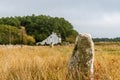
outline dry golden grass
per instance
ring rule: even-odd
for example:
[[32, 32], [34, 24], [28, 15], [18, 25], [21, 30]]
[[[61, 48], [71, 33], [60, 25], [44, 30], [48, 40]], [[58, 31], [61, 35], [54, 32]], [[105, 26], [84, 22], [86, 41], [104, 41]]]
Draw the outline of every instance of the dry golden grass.
[[[66, 80], [67, 65], [72, 53], [73, 47], [74, 46], [56, 46], [53, 48], [41, 46], [33, 46], [35, 47], [30, 46], [26, 46], [22, 48], [19, 47], [15, 48], [16, 47], [10, 48], [5, 48], [7, 47], [0, 48], [0, 80]], [[120, 46], [116, 44], [110, 44], [112, 45], [105, 44], [101, 43], [103, 44], [96, 44], [95, 47], [95, 62], [94, 64], [95, 68], [95, 72], [94, 74], [95, 80], [120, 80]]]
[[98, 80], [120, 80], [120, 74], [119, 76], [120, 72], [120, 44], [118, 43], [119, 44], [115, 43], [110, 43], [112, 44], [108, 43], [103, 44], [105, 43], [101, 43], [100, 45], [96, 45], [95, 48], [95, 64], [94, 62], [95, 66], [95, 79]]

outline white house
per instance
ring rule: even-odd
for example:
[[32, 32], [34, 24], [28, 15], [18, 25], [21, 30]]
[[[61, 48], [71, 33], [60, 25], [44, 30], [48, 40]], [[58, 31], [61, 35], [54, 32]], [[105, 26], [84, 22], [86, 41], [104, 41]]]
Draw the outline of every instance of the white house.
[[61, 43], [61, 37], [56, 34], [57, 33], [52, 32], [52, 34], [46, 38], [46, 39], [41, 42], [36, 43], [36, 45], [46, 45], [44, 44], [52, 45], [56, 44]]

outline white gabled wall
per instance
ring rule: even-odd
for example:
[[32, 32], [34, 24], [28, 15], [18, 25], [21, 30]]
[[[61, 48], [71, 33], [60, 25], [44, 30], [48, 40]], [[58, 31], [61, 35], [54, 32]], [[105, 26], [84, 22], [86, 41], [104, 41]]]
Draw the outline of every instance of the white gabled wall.
[[44, 45], [45, 44], [56, 44], [61, 43], [61, 38], [57, 36], [57, 34], [53, 32], [52, 33], [48, 38], [47, 38], [40, 43], [40, 44]]

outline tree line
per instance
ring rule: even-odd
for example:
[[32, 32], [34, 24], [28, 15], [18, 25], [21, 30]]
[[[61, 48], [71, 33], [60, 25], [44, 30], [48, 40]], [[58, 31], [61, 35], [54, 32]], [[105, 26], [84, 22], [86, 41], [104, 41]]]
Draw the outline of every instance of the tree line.
[[16, 27], [8, 25], [0, 25], [0, 44], [26, 44], [31, 45], [35, 43], [35, 39], [31, 36], [26, 34], [25, 28], [23, 27], [20, 28], [20, 29]]
[[19, 44], [23, 42], [23, 44], [33, 44], [37, 42], [39, 42], [43, 40], [49, 36], [52, 32], [54, 32], [61, 36], [63, 42], [68, 42], [72, 43], [74, 42], [76, 37], [78, 33], [73, 27], [72, 24], [63, 18], [47, 16], [45, 15], [39, 15], [37, 16], [33, 14], [34, 15], [28, 16], [22, 16], [8, 17], [4, 17], [0, 18], [0, 44], [9, 44], [7, 43], [15, 44]]
[[93, 38], [93, 41], [96, 42], [120, 42], [120, 37], [115, 37], [117, 38]]

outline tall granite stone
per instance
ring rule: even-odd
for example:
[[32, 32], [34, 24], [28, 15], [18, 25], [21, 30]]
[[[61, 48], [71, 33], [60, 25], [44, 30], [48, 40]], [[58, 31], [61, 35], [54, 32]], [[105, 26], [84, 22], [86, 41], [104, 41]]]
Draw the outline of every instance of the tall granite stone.
[[90, 35], [86, 33], [82, 34], [79, 34], [76, 39], [75, 46], [73, 52], [73, 53], [69, 62], [68, 66], [68, 70], [67, 77], [66, 76], [67, 80], [93, 80], [93, 70], [94, 54], [94, 45], [92, 39]]

